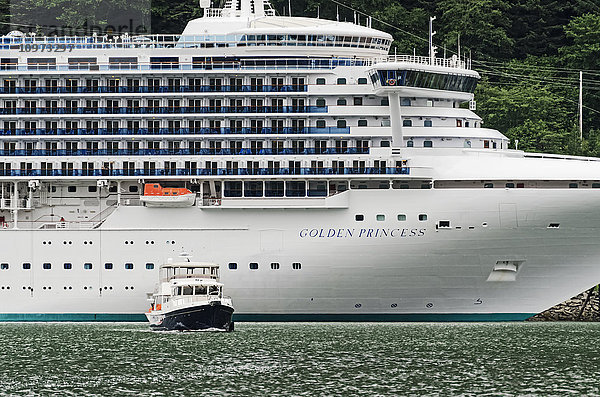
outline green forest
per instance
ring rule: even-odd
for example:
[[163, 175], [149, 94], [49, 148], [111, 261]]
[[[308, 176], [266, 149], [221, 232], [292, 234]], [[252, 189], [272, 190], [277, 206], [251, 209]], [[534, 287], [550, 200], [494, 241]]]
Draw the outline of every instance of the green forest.
[[[498, 129], [513, 141], [519, 140], [519, 150], [559, 153], [600, 157], [600, 3], [596, 0], [407, 0], [400, 1], [379, 0], [292, 0], [292, 16], [308, 16], [353, 21], [356, 11], [364, 24], [366, 14], [373, 17], [373, 27], [394, 35], [393, 53], [426, 55], [428, 50], [428, 17], [436, 16], [434, 41], [438, 49], [438, 56], [450, 56], [457, 52], [459, 35], [462, 55], [472, 58], [472, 66], [483, 76], [476, 92], [477, 112], [484, 120], [486, 127]], [[104, 11], [108, 6], [114, 12], [127, 7], [149, 8], [150, 0], [11, 0], [23, 2], [34, 11], [41, 10], [47, 15], [55, 15], [60, 24], [77, 26], [82, 20], [72, 10], [85, 9], [95, 15], [94, 24], [108, 24]], [[201, 16], [197, 0], [151, 0], [151, 29], [153, 33], [180, 33], [189, 19]], [[579, 72], [583, 70], [583, 88], [584, 118], [583, 139], [580, 139], [578, 120]], [[9, 0], [0, 0], [1, 26], [5, 32], [9, 28], [10, 10]], [[289, 15], [288, 0], [273, 0], [272, 4], [279, 15]]]

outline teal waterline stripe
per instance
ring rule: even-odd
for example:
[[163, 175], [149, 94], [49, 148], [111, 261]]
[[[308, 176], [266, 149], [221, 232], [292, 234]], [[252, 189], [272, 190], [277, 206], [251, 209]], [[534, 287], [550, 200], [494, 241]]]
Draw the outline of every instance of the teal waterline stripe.
[[[534, 313], [437, 313], [427, 314], [423, 313], [415, 314], [238, 314], [234, 313], [233, 320], [241, 322], [487, 322], [522, 321], [536, 314]], [[16, 313], [4, 314], [0, 313], [0, 322], [147, 322], [144, 314], [135, 313], [127, 314], [118, 314], [100, 313], [96, 314], [78, 313]]]

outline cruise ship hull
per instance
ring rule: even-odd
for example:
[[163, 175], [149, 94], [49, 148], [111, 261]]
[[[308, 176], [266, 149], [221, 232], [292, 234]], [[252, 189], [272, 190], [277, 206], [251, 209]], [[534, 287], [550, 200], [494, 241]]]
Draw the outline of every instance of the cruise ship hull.
[[[157, 270], [146, 269], [145, 264], [160, 264], [184, 251], [198, 259], [222, 264], [222, 279], [237, 306], [234, 321], [447, 321], [521, 320], [538, 313], [600, 282], [600, 227], [600, 193], [593, 190], [553, 189], [457, 189], [391, 190], [352, 190], [328, 198], [316, 199], [313, 206], [286, 205], [284, 201], [256, 209], [243, 200], [218, 207], [162, 208], [119, 206], [99, 228], [90, 230], [2, 230], [1, 248], [11, 268], [3, 272], [0, 293], [4, 302], [0, 320], [141, 321], [147, 309], [145, 295], [153, 289]], [[516, 264], [514, 271], [494, 270], [502, 263]], [[30, 270], [22, 270], [20, 263], [33, 263]], [[63, 270], [63, 263], [73, 263], [72, 270]], [[42, 263], [52, 263], [52, 269], [43, 269]], [[124, 263], [134, 263], [134, 269], [125, 269]], [[114, 268], [108, 271], [103, 264], [114, 263]], [[84, 269], [83, 263], [93, 263], [92, 269]], [[364, 215], [364, 221], [356, 221], [356, 214]], [[258, 269], [251, 269], [249, 263], [258, 263]], [[236, 269], [227, 269], [234, 262]]]

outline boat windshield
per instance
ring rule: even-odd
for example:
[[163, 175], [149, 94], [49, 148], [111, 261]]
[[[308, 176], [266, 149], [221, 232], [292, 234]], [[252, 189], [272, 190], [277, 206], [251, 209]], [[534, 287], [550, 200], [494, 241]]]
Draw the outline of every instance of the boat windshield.
[[174, 295], [179, 296], [183, 295], [184, 296], [188, 296], [193, 295], [197, 296], [216, 295], [221, 295], [221, 288], [218, 286], [207, 286], [201, 285], [199, 286], [179, 286], [175, 287]]

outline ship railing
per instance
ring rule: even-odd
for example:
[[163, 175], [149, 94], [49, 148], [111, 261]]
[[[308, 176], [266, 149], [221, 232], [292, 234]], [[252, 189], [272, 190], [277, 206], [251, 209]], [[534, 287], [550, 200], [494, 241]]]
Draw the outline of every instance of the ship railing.
[[423, 65], [437, 66], [449, 68], [464, 69], [470, 69], [470, 64], [456, 57], [448, 58], [433, 58], [425, 56], [405, 55], [394, 55], [378, 59], [378, 62], [396, 62], [409, 63]]

